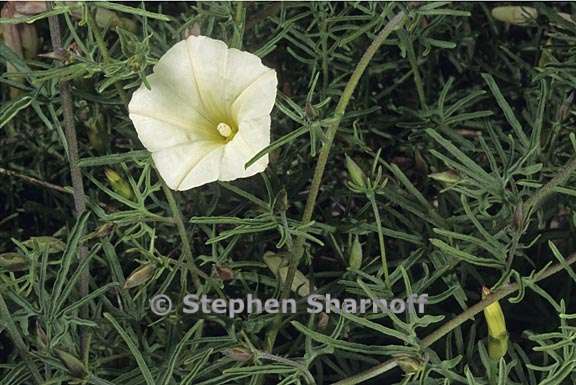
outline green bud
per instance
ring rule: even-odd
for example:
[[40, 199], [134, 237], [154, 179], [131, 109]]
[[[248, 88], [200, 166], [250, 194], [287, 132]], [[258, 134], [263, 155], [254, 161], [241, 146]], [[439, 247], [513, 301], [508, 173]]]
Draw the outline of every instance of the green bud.
[[491, 12], [493, 17], [497, 20], [511, 24], [516, 25], [527, 25], [534, 21], [538, 16], [538, 12], [535, 8], [531, 7], [523, 6], [501, 6], [493, 8]]
[[82, 362], [77, 358], [73, 355], [63, 350], [55, 349], [55, 353], [73, 377], [78, 378], [83, 378], [86, 376], [87, 372]]
[[[287, 259], [271, 252], [266, 252], [263, 257], [265, 263], [275, 276], [280, 279], [282, 283], [286, 280], [288, 269], [288, 263]], [[308, 296], [311, 291], [311, 285], [309, 280], [301, 271], [296, 271], [293, 282], [292, 283], [291, 290], [301, 296]]]
[[29, 248], [33, 248], [38, 244], [39, 249], [47, 251], [49, 253], [58, 253], [64, 251], [66, 247], [66, 244], [60, 240], [54, 237], [50, 236], [39, 236], [35, 237], [31, 237], [30, 239], [23, 242], [23, 245]]
[[275, 209], [280, 212], [282, 212], [287, 210], [289, 205], [287, 192], [284, 188], [277, 194], [275, 202]]
[[139, 286], [145, 283], [152, 278], [156, 269], [154, 265], [149, 263], [142, 266], [133, 271], [126, 280], [126, 281], [123, 287], [124, 289], [128, 289]]
[[131, 200], [133, 196], [133, 192], [131, 187], [128, 182], [127, 182], [115, 171], [111, 169], [106, 169], [105, 172], [107, 178], [114, 191], [126, 199]]
[[395, 361], [397, 362], [399, 367], [407, 374], [412, 374], [420, 372], [424, 369], [424, 363], [419, 359], [415, 358], [405, 355], [395, 356]]
[[361, 188], [366, 186], [366, 177], [362, 169], [346, 154], [346, 167], [352, 184], [356, 187]]
[[361, 268], [363, 260], [363, 252], [361, 243], [360, 243], [358, 235], [355, 235], [352, 244], [350, 251], [349, 258], [349, 267], [352, 269], [357, 270]]
[[253, 356], [253, 354], [244, 348], [240, 347], [232, 347], [234, 348], [227, 349], [223, 351], [223, 355], [224, 354], [230, 358], [235, 361], [241, 362], [245, 362], [251, 360]]
[[29, 262], [30, 262], [28, 258], [17, 253], [10, 252], [6, 253], [0, 254], [0, 268], [13, 272], [18, 271], [22, 271], [27, 270], [29, 266]]
[[446, 171], [427, 175], [432, 179], [443, 183], [448, 185], [452, 185], [458, 183], [461, 179], [459, 175], [455, 172], [451, 170]]

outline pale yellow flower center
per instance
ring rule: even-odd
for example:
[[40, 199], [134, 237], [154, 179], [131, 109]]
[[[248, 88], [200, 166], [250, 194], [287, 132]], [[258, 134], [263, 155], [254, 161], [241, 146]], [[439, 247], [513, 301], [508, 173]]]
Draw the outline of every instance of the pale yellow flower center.
[[217, 130], [221, 136], [227, 139], [229, 139], [233, 133], [233, 129], [227, 124], [223, 122], [222, 122], [217, 125]]

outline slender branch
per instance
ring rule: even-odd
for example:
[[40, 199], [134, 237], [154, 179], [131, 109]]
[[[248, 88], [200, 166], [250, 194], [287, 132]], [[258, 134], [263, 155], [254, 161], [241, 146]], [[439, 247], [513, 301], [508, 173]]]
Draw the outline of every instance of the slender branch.
[[[490, 294], [483, 300], [473, 305], [457, 316], [444, 324], [439, 328], [429, 335], [422, 339], [420, 345], [422, 349], [429, 347], [434, 343], [465, 322], [472, 319], [489, 305], [506, 297], [520, 289], [520, 284], [519, 282], [503, 286]], [[333, 385], [355, 385], [384, 373], [399, 365], [397, 359], [393, 358], [389, 360], [373, 367], [365, 371], [332, 384]], [[542, 271], [534, 276], [533, 282], [537, 282], [549, 277], [559, 272], [564, 270], [565, 266], [569, 266], [576, 262], [576, 253], [574, 253], [566, 259], [565, 263], [558, 263], [549, 268]]]
[[22, 359], [28, 368], [36, 384], [44, 384], [44, 381], [37, 368], [32, 361], [28, 348], [23, 339], [14, 321], [11, 316], [6, 303], [1, 293], [0, 294], [0, 319], [4, 325], [3, 325], [12, 340]]
[[543, 186], [528, 199], [524, 204], [523, 212], [527, 215], [535, 208], [546, 198], [553, 193], [555, 188], [565, 183], [576, 170], [576, 157], [574, 157], [564, 166], [563, 166], [561, 171], [548, 182]]
[[15, 171], [2, 168], [0, 168], [0, 174], [8, 176], [16, 177], [28, 183], [39, 186], [54, 190], [60, 192], [69, 194], [71, 191], [64, 187], [57, 185], [32, 177], [19, 173]]
[[390, 287], [389, 273], [387, 259], [386, 250], [383, 233], [379, 209], [376, 201], [374, 192], [370, 191], [367, 195], [373, 210], [373, 214], [375, 219], [377, 228], [379, 245], [381, 262], [382, 268], [382, 273], [384, 276], [384, 281], [387, 286]]
[[409, 60], [419, 100], [420, 105], [424, 110], [428, 109], [422, 78], [418, 66], [418, 61], [415, 53], [414, 46], [413, 42], [408, 33], [403, 33], [404, 40], [406, 48], [408, 60]]
[[[112, 60], [112, 58], [108, 50], [107, 45], [101, 32], [98, 26], [94, 20], [94, 15], [92, 14], [90, 9], [88, 9], [87, 16], [87, 22], [94, 37], [97, 45], [102, 55], [103, 60], [105, 64], [109, 64]], [[127, 107], [129, 100], [124, 90], [118, 82], [114, 82], [114, 86], [116, 89], [123, 104]]]
[[[380, 47], [386, 40], [391, 33], [401, 27], [405, 21], [404, 12], [400, 11], [385, 26], [368, 47], [360, 60], [347, 83], [343, 92], [335, 109], [331, 124], [326, 133], [326, 138], [318, 157], [301, 222], [306, 225], [311, 222], [323, 176], [333, 143], [342, 118], [358, 83], [369, 63]], [[288, 298], [299, 262], [304, 252], [305, 236], [298, 236], [295, 241], [294, 250], [290, 255], [288, 271], [281, 292], [281, 298]], [[282, 318], [277, 316], [267, 337], [267, 348], [271, 350], [282, 323]]]
[[[197, 267], [195, 263], [190, 245], [190, 241], [188, 236], [181, 211], [172, 191], [166, 184], [161, 177], [163, 191], [168, 201], [172, 214], [175, 223], [182, 243], [182, 253], [188, 264], [188, 267], [191, 273], [193, 283], [197, 291], [201, 288], [201, 283], [198, 274], [199, 269]], [[182, 290], [186, 286], [185, 282], [186, 272], [182, 273], [183, 281]]]
[[[73, 104], [70, 85], [69, 81], [63, 80], [59, 82], [59, 88], [63, 114], [63, 123], [68, 150], [75, 209], [75, 215], [78, 219], [86, 210], [86, 197], [84, 189], [81, 171], [78, 165], [79, 155], [74, 119]], [[63, 51], [62, 38], [58, 16], [52, 16], [48, 18], [52, 45], [54, 52], [58, 53]], [[85, 297], [89, 291], [90, 269], [88, 264], [80, 277], [79, 291], [80, 297]], [[87, 344], [89, 339], [85, 332], [81, 332], [80, 348], [83, 353], [87, 352], [88, 348]], [[86, 247], [80, 247], [79, 252], [79, 259], [82, 260], [87, 257], [88, 253]], [[89, 308], [85, 306], [81, 308], [81, 317], [86, 319], [89, 315]], [[52, 8], [52, 2], [49, 2], [49, 7]]]

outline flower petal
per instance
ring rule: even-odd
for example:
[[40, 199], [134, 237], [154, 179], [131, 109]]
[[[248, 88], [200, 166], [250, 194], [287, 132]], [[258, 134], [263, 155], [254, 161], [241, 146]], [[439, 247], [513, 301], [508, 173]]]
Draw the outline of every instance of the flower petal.
[[219, 161], [222, 155], [223, 150], [223, 146], [207, 141], [198, 141], [173, 147], [167, 148], [152, 154], [154, 162], [160, 174], [168, 186], [174, 190], [184, 190], [217, 180], [219, 172]]
[[221, 121], [227, 118], [226, 103], [224, 103], [223, 92], [226, 89], [225, 78], [228, 54], [228, 47], [224, 42], [203, 36], [191, 36], [186, 41], [187, 46], [188, 58], [201, 100], [205, 110], [213, 117], [218, 117]]
[[277, 91], [277, 79], [275, 70], [269, 70], [261, 75], [239, 94], [231, 106], [233, 115], [238, 123], [244, 120], [260, 118], [269, 115], [274, 105]]
[[260, 151], [270, 144], [270, 117], [268, 116], [262, 118], [243, 122], [240, 126], [239, 130], [233, 140], [226, 144], [223, 156], [219, 180], [227, 181], [252, 176], [265, 170], [269, 161], [268, 154], [264, 155], [248, 168], [244, 165]]

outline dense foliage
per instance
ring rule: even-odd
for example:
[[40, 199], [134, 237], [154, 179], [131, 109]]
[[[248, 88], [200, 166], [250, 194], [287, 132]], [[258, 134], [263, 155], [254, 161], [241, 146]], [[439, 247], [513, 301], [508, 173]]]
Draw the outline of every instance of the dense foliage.
[[[0, 92], [0, 339], [0, 385], [89, 383], [94, 384], [354, 384], [363, 381], [381, 384], [570, 384], [576, 382], [576, 305], [573, 298], [576, 274], [570, 266], [576, 246], [575, 125], [574, 107], [576, 23], [558, 14], [573, 14], [574, 4], [532, 3], [538, 13], [521, 23], [497, 20], [490, 11], [497, 3], [259, 2], [61, 3], [10, 14], [10, 3], [3, 3]], [[178, 194], [163, 186], [128, 117], [127, 103], [164, 52], [190, 34], [206, 35], [255, 54], [278, 73], [279, 89], [273, 116], [269, 167], [263, 174], [232, 182], [216, 182]], [[196, 289], [213, 298], [256, 297], [270, 298], [282, 296], [281, 274], [263, 260], [270, 252], [289, 260], [302, 244], [303, 253], [296, 276], [319, 292], [342, 298], [389, 298], [428, 293], [431, 299], [423, 314], [243, 314], [233, 319], [221, 315], [172, 313], [161, 317], [149, 310], [149, 299], [162, 292], [176, 301]], [[502, 307], [509, 335], [508, 352], [498, 361], [488, 354], [488, 330], [481, 312], [490, 302], [482, 299], [482, 286], [491, 287]], [[334, 114], [354, 71], [381, 31], [399, 11], [406, 14], [375, 53], [353, 92], [343, 115]], [[329, 156], [320, 186], [311, 183], [322, 151]], [[307, 199], [319, 187], [310, 221], [302, 222]], [[71, 167], [81, 174], [83, 188], [69, 178]], [[69, 128], [76, 132], [79, 162], [70, 161], [76, 155]], [[72, 108], [73, 121], [64, 119]], [[332, 145], [329, 132], [337, 129]]]

